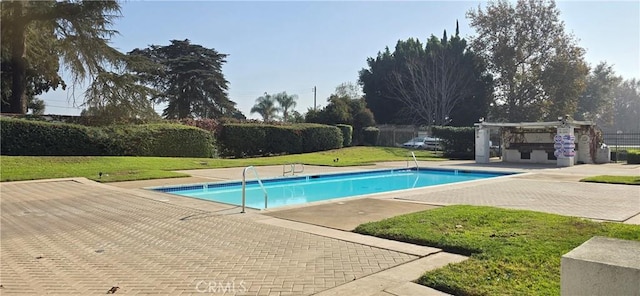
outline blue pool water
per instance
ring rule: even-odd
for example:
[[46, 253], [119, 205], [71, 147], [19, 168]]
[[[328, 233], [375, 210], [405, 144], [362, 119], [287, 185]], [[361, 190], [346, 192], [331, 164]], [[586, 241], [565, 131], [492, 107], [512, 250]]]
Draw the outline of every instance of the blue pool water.
[[[403, 169], [320, 175], [270, 179], [262, 180], [268, 196], [268, 208], [340, 198], [423, 187], [495, 177], [507, 175], [511, 173], [452, 170], [414, 169]], [[158, 191], [207, 200], [238, 205], [242, 204], [242, 187], [241, 182], [219, 183], [199, 184], [154, 188]], [[264, 192], [256, 180], [247, 181], [246, 190], [246, 206], [259, 209], [265, 208]]]

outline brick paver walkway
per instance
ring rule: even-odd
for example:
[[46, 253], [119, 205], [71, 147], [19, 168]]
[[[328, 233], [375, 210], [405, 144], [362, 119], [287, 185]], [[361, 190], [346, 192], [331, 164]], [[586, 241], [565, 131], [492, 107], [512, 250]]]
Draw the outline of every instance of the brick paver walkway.
[[1, 255], [0, 294], [103, 294], [114, 286], [120, 287], [116, 294], [199, 294], [206, 292], [211, 294], [270, 295], [307, 295], [331, 288], [364, 276], [416, 259], [411, 255], [325, 237], [251, 221], [242, 215], [219, 216], [200, 210], [165, 203], [117, 190], [111, 190], [73, 181], [51, 181], [47, 182], [0, 184], [1, 198]]
[[624, 221], [640, 212], [640, 186], [604, 184], [527, 179], [516, 177], [497, 180], [489, 180], [481, 182], [439, 187], [428, 188], [419, 193], [409, 194], [400, 198], [405, 199], [443, 205], [458, 204], [505, 207], [505, 208], [524, 209], [586, 218], [617, 221]]
[[[322, 292], [327, 296], [342, 291], [387, 291], [381, 282], [395, 272], [405, 273], [404, 269], [418, 266], [406, 281], [413, 279], [426, 269], [419, 263], [438, 256], [428, 256], [420, 259], [401, 248], [394, 248], [374, 243], [370, 246], [349, 241], [363, 242], [364, 236], [348, 239], [295, 227], [281, 227], [284, 220], [258, 222], [261, 215], [237, 213], [239, 209], [214, 203], [141, 190], [115, 188], [141, 188], [140, 183], [116, 183], [108, 186], [70, 180], [57, 180], [22, 183], [0, 183], [0, 295], [29, 295], [50, 294], [71, 295], [105, 294], [112, 286], [120, 287], [116, 294], [212, 295], [307, 295]], [[390, 193], [376, 197], [408, 199], [433, 204], [474, 204], [534, 210], [597, 219], [623, 221], [640, 212], [640, 187], [574, 182], [587, 175], [604, 174], [637, 175], [640, 167], [608, 165], [594, 166], [583, 165], [569, 168], [541, 168], [534, 174], [426, 188], [420, 190]], [[221, 170], [203, 170], [195, 179], [199, 182], [239, 175], [242, 168]], [[260, 167], [275, 176], [280, 174], [281, 166]], [[147, 184], [164, 184], [165, 180], [153, 180]], [[313, 206], [299, 209], [313, 211]]]

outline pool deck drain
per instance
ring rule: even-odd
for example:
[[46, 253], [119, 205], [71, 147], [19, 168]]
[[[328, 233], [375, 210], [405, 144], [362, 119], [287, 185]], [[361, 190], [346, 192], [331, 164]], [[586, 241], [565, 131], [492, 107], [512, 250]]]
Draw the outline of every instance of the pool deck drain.
[[[466, 259], [462, 256], [442, 252], [437, 249], [391, 241], [320, 226], [322, 221], [304, 223], [262, 215], [278, 211], [253, 211], [240, 215], [238, 207], [140, 189], [141, 187], [176, 184], [179, 179], [100, 184], [83, 179], [65, 179], [0, 183], [1, 204], [0, 279], [1, 295], [24, 294], [104, 294], [112, 287], [119, 286], [118, 294], [199, 294], [207, 283], [235, 284], [246, 289], [232, 294], [243, 295], [442, 295], [437, 291], [411, 283], [426, 270]], [[569, 215], [593, 218], [594, 213], [603, 219], [640, 223], [640, 186], [574, 183], [574, 179], [590, 175], [640, 175], [640, 166], [604, 165], [583, 165], [564, 169], [540, 166], [519, 170], [533, 175], [438, 187], [403, 196], [397, 194], [377, 195], [375, 199], [409, 198], [427, 204], [449, 204], [473, 202], [477, 204], [534, 209], [542, 203], [542, 211], [565, 207]], [[466, 162], [425, 163], [420, 165], [485, 170], [513, 170], [517, 168], [501, 164], [479, 166]], [[190, 180], [211, 181], [234, 178], [234, 169], [198, 171]], [[403, 162], [356, 168], [316, 168], [321, 171], [351, 171], [403, 166]], [[315, 211], [314, 205], [283, 209], [293, 215], [295, 211]], [[267, 173], [281, 173], [281, 166], [258, 167]], [[477, 194], [472, 198], [464, 199], [467, 194]], [[504, 200], [503, 191], [512, 199]], [[317, 169], [307, 165], [307, 172]]]

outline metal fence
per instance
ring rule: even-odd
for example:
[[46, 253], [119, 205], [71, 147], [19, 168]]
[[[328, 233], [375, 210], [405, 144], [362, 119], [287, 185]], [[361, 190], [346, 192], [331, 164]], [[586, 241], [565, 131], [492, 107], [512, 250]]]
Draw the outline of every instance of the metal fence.
[[640, 133], [603, 133], [604, 142], [607, 146], [612, 147], [623, 149], [640, 149]]
[[419, 127], [408, 125], [377, 125], [380, 131], [377, 146], [393, 147], [397, 147], [410, 140], [413, 138], [420, 136], [426, 136], [429, 130], [425, 127]]

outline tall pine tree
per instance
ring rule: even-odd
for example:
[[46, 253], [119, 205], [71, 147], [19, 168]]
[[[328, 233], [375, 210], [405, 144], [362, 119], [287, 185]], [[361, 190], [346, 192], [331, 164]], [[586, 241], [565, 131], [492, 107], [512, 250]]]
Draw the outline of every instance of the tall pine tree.
[[167, 118], [178, 119], [191, 117], [206, 118], [232, 117], [237, 111], [236, 104], [227, 97], [228, 83], [222, 72], [222, 66], [226, 61], [227, 55], [218, 52], [212, 48], [206, 48], [200, 45], [191, 44], [190, 40], [171, 40], [171, 44], [166, 46], [153, 45], [144, 49], [135, 49], [128, 54], [134, 57], [138, 56], [146, 58], [153, 63], [142, 63], [132, 66], [130, 70], [138, 76], [142, 82], [156, 89], [155, 99], [159, 102], [167, 103], [167, 107], [163, 111], [163, 116]]

